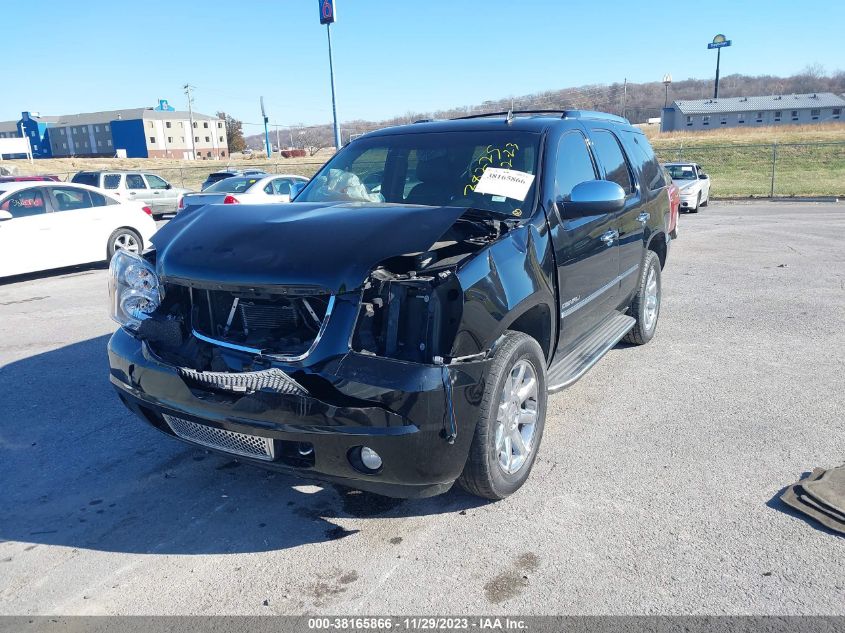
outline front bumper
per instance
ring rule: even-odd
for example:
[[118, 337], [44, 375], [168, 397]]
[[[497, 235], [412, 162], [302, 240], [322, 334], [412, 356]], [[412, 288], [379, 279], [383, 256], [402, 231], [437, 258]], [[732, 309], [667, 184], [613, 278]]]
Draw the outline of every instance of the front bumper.
[[698, 193], [693, 195], [681, 196], [680, 203], [680, 208], [683, 209], [696, 208], [697, 197]]
[[[164, 414], [219, 429], [271, 439], [275, 448], [272, 462], [238, 455], [236, 459], [264, 467], [395, 497], [418, 497], [436, 495], [449, 489], [463, 469], [475, 427], [489, 359], [444, 368], [350, 353], [323, 361], [315, 368], [275, 365], [304, 384], [312, 385], [307, 396], [264, 392], [234, 394], [202, 389], [182, 378], [177, 367], [168, 364], [155, 355], [148, 345], [120, 328], [109, 341], [110, 379], [123, 402], [136, 414], [162, 432], [177, 438], [164, 418]], [[377, 473], [365, 473], [353, 466], [356, 447], [367, 446], [381, 455], [384, 464]], [[453, 443], [446, 440], [448, 402], [444, 385], [444, 371], [452, 385], [451, 402], [458, 430]], [[314, 448], [306, 457], [297, 450], [304, 445]]]

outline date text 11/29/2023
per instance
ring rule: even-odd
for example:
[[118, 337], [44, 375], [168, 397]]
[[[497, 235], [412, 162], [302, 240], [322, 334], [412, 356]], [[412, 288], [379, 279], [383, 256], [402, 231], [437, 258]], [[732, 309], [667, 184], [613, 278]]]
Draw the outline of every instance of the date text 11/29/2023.
[[452, 630], [468, 630], [473, 629], [499, 631], [518, 631], [526, 629], [526, 624], [524, 620], [506, 617], [430, 617], [405, 617], [401, 618], [381, 617], [336, 617], [308, 618], [308, 630], [390, 630], [395, 629], [399, 631]]

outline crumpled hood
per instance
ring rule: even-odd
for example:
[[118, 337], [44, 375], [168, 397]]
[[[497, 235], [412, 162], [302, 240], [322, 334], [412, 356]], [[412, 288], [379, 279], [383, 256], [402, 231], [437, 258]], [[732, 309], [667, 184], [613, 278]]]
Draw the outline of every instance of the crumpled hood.
[[392, 256], [424, 251], [434, 244], [467, 209], [463, 208], [388, 204], [372, 205], [365, 203], [289, 203], [264, 205], [231, 205], [213, 204], [177, 216], [157, 232], [152, 240], [155, 247], [158, 273], [163, 277], [230, 286], [302, 285], [320, 287], [335, 293], [353, 290], [361, 285], [370, 271], [382, 261]]

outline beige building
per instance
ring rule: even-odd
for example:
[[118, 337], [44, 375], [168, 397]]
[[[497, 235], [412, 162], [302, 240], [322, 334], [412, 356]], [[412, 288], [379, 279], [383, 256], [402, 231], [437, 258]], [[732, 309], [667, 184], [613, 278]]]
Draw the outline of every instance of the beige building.
[[0, 137], [19, 137], [23, 133], [30, 137], [36, 157], [111, 156], [125, 153], [127, 157], [160, 157], [180, 159], [214, 159], [227, 158], [229, 154], [224, 120], [197, 112], [192, 115], [185, 111], [171, 111], [148, 108], [130, 109], [49, 117], [42, 117], [34, 113], [25, 112], [19, 122], [0, 122]]

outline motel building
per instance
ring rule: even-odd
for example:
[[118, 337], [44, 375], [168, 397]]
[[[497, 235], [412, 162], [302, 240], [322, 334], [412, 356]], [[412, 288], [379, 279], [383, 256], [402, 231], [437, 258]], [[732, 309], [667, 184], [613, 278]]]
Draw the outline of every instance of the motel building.
[[19, 121], [0, 122], [0, 138], [25, 137], [29, 139], [34, 158], [88, 157], [102, 157], [125, 156], [129, 158], [165, 158], [214, 160], [229, 157], [225, 122], [215, 116], [177, 111], [169, 106], [166, 100], [161, 100], [158, 107], [139, 108], [58, 116], [42, 116], [36, 112], [23, 112]]

